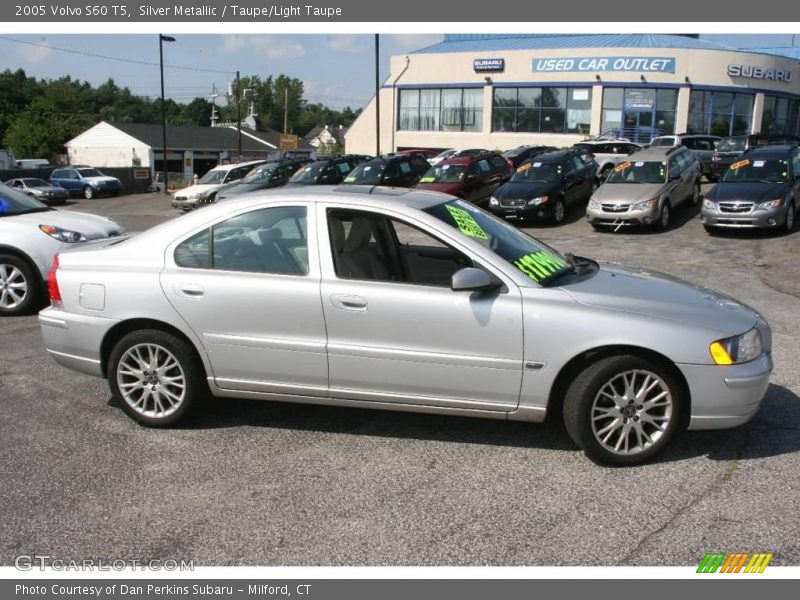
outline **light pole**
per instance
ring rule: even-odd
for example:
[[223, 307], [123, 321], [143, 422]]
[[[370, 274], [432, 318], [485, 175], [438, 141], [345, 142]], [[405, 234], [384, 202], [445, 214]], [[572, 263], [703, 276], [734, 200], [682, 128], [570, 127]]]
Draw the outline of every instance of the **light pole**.
[[168, 196], [168, 179], [167, 156], [166, 114], [165, 103], [164, 78], [163, 45], [164, 42], [176, 42], [176, 38], [159, 34], [159, 47], [160, 69], [161, 95], [162, 131], [162, 160], [163, 172], [164, 194]]

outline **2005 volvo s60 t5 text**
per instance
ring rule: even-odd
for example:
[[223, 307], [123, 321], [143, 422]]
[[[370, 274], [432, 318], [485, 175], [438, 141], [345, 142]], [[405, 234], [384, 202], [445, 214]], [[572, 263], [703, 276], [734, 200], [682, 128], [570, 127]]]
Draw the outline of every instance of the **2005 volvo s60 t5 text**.
[[49, 278], [51, 306], [39, 315], [46, 347], [59, 364], [108, 379], [113, 395], [131, 417], [148, 426], [169, 426], [187, 416], [201, 396], [237, 397], [436, 413], [537, 422], [549, 411], [563, 416], [569, 434], [591, 459], [606, 464], [635, 464], [659, 454], [679, 428], [714, 429], [743, 425], [756, 413], [772, 369], [770, 328], [757, 312], [728, 297], [665, 275], [560, 253], [467, 202], [435, 192], [348, 186], [273, 192], [235, 200], [186, 215], [133, 237], [63, 252], [55, 260]]

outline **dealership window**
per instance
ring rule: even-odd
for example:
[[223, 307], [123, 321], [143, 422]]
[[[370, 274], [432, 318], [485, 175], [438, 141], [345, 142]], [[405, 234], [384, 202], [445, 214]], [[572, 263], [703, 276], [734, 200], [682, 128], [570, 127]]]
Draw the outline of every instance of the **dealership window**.
[[397, 130], [438, 131], [481, 131], [483, 111], [483, 90], [479, 88], [451, 88], [446, 89], [400, 89]]
[[591, 121], [591, 88], [530, 87], [520, 88], [505, 88], [499, 87], [494, 90], [492, 125], [493, 131], [552, 133], [575, 133], [588, 134]]
[[600, 129], [602, 133], [620, 133], [638, 141], [649, 141], [649, 136], [671, 134], [675, 132], [675, 115], [677, 100], [677, 90], [673, 88], [610, 88], [604, 88]]
[[753, 94], [692, 90], [690, 94], [689, 113], [687, 132], [694, 134], [709, 134], [722, 136], [749, 134], [752, 118], [753, 102], [754, 98]]
[[798, 133], [798, 114], [800, 111], [800, 102], [789, 98], [772, 96], [765, 96], [764, 106], [762, 116], [762, 120], [761, 133], [795, 134]]

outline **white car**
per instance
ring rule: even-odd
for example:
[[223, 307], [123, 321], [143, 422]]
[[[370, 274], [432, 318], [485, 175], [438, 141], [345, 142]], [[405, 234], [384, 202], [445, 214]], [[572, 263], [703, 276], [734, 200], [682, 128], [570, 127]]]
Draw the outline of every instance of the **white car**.
[[44, 283], [47, 278], [55, 254], [77, 243], [123, 235], [125, 231], [121, 225], [109, 218], [78, 212], [58, 211], [27, 195], [0, 183], [0, 316], [24, 314], [37, 307], [40, 300], [44, 298]]
[[227, 188], [238, 182], [251, 171], [267, 161], [262, 160], [217, 166], [209, 171], [194, 185], [179, 190], [174, 193], [171, 204], [175, 208], [179, 208], [186, 211], [196, 208], [198, 204], [209, 204], [215, 202], [217, 194], [222, 190]]
[[458, 151], [455, 149], [446, 149], [428, 160], [429, 164], [433, 166], [437, 165], [443, 161], [447, 159], [452, 157]]
[[585, 149], [593, 155], [598, 165], [598, 169], [597, 174], [601, 182], [605, 180], [616, 165], [632, 153], [641, 149], [641, 145], [625, 140], [591, 140], [589, 141], [577, 143], [574, 147]]

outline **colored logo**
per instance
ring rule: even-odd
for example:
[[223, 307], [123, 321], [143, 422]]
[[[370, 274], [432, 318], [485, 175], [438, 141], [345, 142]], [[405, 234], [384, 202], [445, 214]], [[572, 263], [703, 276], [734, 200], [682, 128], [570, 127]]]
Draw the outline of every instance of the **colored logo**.
[[763, 573], [766, 568], [773, 557], [773, 553], [731, 553], [717, 552], [715, 553], [706, 553], [703, 559], [700, 563], [696, 571], [698, 573]]

